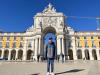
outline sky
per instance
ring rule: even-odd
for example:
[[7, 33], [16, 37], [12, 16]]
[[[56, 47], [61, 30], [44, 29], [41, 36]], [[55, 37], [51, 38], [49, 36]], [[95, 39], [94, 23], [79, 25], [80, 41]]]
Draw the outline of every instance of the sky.
[[[76, 16], [77, 18], [72, 18], [70, 17], [66, 18], [66, 25], [71, 27], [76, 31], [95, 31], [97, 28], [96, 19], [95, 19], [97, 17], [100, 17], [100, 0], [0, 0], [0, 30], [6, 32], [23, 32], [31, 26], [32, 26], [34, 22], [33, 17], [37, 14], [35, 13], [42, 12], [45, 7], [50, 3], [56, 8], [57, 12], [61, 12], [65, 14], [63, 15], [70, 16]], [[95, 17], [95, 18], [94, 18], [92, 19], [88, 19], [78, 18], [79, 17]]]

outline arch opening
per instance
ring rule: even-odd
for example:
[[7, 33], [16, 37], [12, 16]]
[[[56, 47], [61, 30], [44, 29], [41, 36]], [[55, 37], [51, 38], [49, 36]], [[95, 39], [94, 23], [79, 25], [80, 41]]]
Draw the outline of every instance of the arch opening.
[[[45, 48], [45, 47], [48, 43], [49, 38], [53, 37], [52, 38], [52, 39], [56, 47], [57, 47], [56, 44], [57, 46], [56, 36], [57, 38], [56, 33], [56, 29], [52, 27], [46, 27], [43, 31], [43, 38], [42, 36], [43, 40], [42, 39], [43, 47], [43, 54], [45, 51], [44, 52]], [[56, 56], [57, 56], [57, 50], [56, 52]], [[58, 57], [56, 57], [56, 58], [57, 58]]]
[[23, 56], [23, 50], [19, 50], [18, 53], [18, 59], [21, 60], [22, 60]]
[[92, 51], [92, 55], [95, 61], [96, 60], [97, 60], [96, 50], [94, 48]]
[[7, 60], [8, 60], [9, 51], [7, 49], [6, 51], [5, 49], [3, 58]]
[[16, 50], [12, 50], [11, 53], [11, 60], [15, 60], [16, 58]]
[[77, 50], [77, 59], [82, 59], [82, 51], [81, 50]]
[[31, 60], [32, 58], [32, 53], [33, 51], [32, 50], [28, 50], [27, 53], [27, 60]]
[[73, 60], [73, 52], [70, 48], [68, 51], [69, 60]]
[[43, 29], [42, 34], [43, 32], [43, 36], [44, 36], [48, 33], [52, 33], [56, 34], [56, 29], [53, 27], [45, 27], [47, 28]]
[[85, 53], [85, 58], [86, 60], [90, 60], [89, 51], [90, 50], [86, 50], [84, 51]]

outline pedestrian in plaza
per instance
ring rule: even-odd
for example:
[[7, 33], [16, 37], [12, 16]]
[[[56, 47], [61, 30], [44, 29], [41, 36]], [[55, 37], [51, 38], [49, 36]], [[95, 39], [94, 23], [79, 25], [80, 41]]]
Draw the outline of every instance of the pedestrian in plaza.
[[59, 62], [60, 56], [59, 54], [57, 57], [58, 62]]
[[62, 63], [64, 63], [64, 54], [62, 54]]
[[49, 38], [48, 44], [46, 45], [45, 52], [45, 57], [47, 60], [47, 75], [54, 75], [54, 60], [56, 55], [55, 52], [56, 52], [55, 49], [55, 45], [53, 41], [52, 42], [52, 38]]
[[37, 62], [39, 62], [40, 56], [39, 54], [37, 57]]

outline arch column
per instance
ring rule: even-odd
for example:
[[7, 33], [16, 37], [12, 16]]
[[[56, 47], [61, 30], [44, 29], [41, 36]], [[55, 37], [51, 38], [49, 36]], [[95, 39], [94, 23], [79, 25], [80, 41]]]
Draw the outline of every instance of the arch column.
[[45, 49], [43, 37], [41, 37], [41, 51], [40, 52], [43, 57], [44, 55], [44, 47]]
[[34, 39], [32, 39], [32, 50], [34, 50]]
[[23, 60], [26, 60], [27, 54], [26, 56], [27, 46], [27, 39], [25, 38], [24, 46], [23, 51]]
[[97, 60], [100, 60], [99, 49], [96, 50]]
[[40, 54], [41, 50], [40, 52], [41, 48], [41, 37], [39, 37], [38, 40], [38, 55], [40, 55]]
[[[65, 52], [64, 39], [64, 35], [57, 35], [57, 55], [59, 55], [62, 53], [64, 56], [64, 61], [65, 59], [65, 53], [63, 52]], [[62, 58], [60, 55], [60, 59]]]
[[8, 60], [10, 60], [11, 56], [11, 49], [10, 51], [9, 49]]
[[65, 60], [65, 46], [64, 39], [64, 35], [62, 38], [62, 52], [64, 56], [64, 62]]
[[57, 55], [60, 55], [61, 51], [61, 45], [60, 38], [57, 37]]
[[15, 60], [18, 59], [18, 50], [16, 50], [16, 53]]
[[61, 40], [62, 38], [62, 53], [65, 54], [64, 51], [65, 50], [64, 46], [65, 48], [64, 43], [64, 38], [62, 36]]
[[71, 38], [72, 42], [72, 44], [73, 48], [72, 46], [73, 54], [73, 59], [76, 60], [77, 60], [77, 56], [75, 43], [75, 36], [72, 36], [72, 40]]
[[3, 59], [4, 53], [4, 49], [2, 49], [1, 59], [2, 57]]
[[60, 53], [61, 55], [61, 49], [62, 51], [61, 46], [61, 42], [62, 44], [61, 39], [61, 37], [57, 36], [57, 55], [59, 55], [60, 57], [60, 61], [61, 59]]
[[[33, 54], [32, 55], [34, 55], [35, 47], [35, 40], [33, 38], [32, 42], [32, 46]], [[34, 56], [32, 56], [32, 57], [33, 57]]]
[[66, 37], [66, 42], [65, 40], [66, 44], [65, 45], [66, 49], [65, 47], [66, 51], [65, 50], [66, 53], [66, 60], [70, 59], [69, 58], [68, 53], [68, 39]]
[[38, 50], [37, 52], [38, 46], [38, 39], [36, 37], [35, 42], [35, 48], [34, 59], [37, 60], [37, 56]]
[[34, 51], [34, 55], [35, 53], [35, 38], [33, 44], [34, 42], [34, 49], [33, 47]]
[[92, 52], [92, 48], [91, 50], [90, 48], [89, 53], [90, 60], [93, 60]]
[[85, 53], [83, 52], [86, 50], [82, 49], [81, 48], [82, 52], [82, 59], [86, 58], [85, 57]]

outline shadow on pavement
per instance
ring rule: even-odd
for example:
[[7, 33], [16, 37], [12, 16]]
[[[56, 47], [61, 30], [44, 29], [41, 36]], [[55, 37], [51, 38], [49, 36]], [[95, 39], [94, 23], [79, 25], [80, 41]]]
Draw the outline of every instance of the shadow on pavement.
[[82, 71], [86, 69], [74, 69], [72, 70], [62, 72], [56, 73], [54, 74], [57, 75], [67, 73], [72, 73]]
[[41, 73], [37, 73], [35, 74], [30, 74], [33, 75], [39, 75]]

